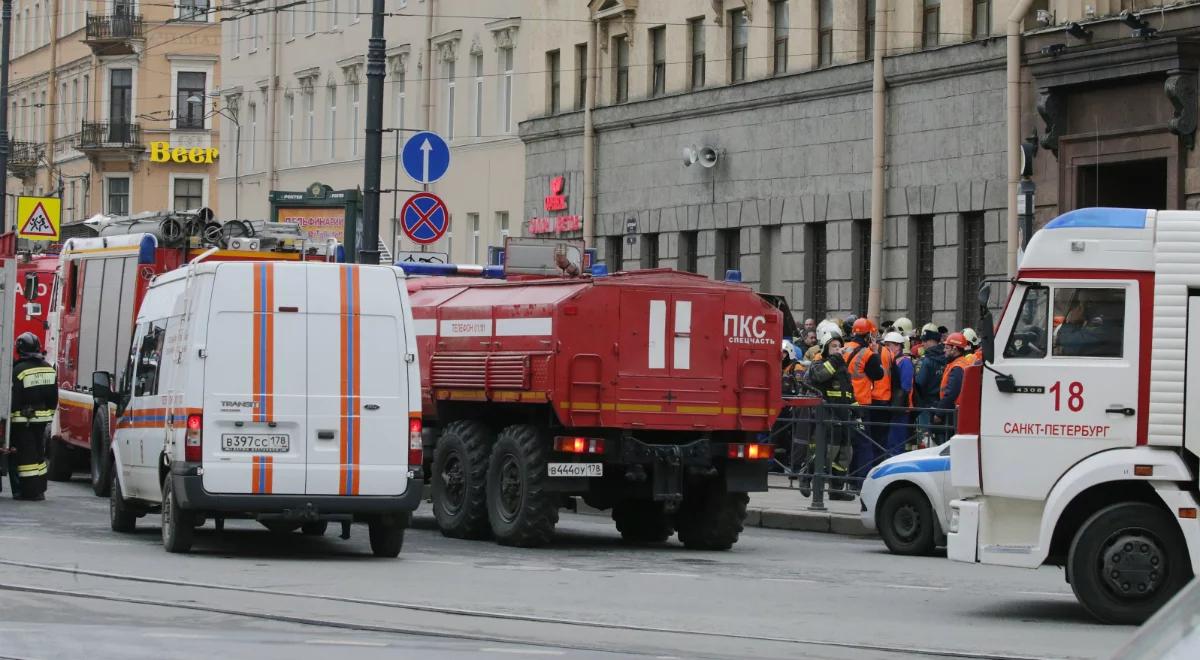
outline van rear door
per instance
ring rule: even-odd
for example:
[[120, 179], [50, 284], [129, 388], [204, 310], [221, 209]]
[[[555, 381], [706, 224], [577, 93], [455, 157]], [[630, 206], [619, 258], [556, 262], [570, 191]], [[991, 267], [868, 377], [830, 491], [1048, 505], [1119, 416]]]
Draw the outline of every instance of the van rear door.
[[307, 327], [305, 322], [306, 282], [303, 264], [230, 262], [218, 265], [211, 301], [206, 348], [204, 391], [204, 490], [216, 493], [299, 494], [305, 493], [307, 418], [305, 384], [308, 378], [308, 361], [303, 357], [307, 344]]
[[308, 426], [309, 432], [307, 493], [311, 495], [401, 495], [407, 488], [409, 391], [407, 369], [403, 356], [411, 350], [405, 346], [401, 294], [395, 272], [391, 268], [332, 265], [309, 265], [308, 276], [308, 395]]

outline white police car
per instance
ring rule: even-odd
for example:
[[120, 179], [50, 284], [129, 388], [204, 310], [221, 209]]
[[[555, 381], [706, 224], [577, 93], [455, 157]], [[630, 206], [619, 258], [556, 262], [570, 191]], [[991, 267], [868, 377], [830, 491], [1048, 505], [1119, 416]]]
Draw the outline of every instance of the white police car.
[[904, 555], [920, 555], [932, 553], [938, 545], [944, 543], [950, 510], [949, 503], [955, 496], [950, 481], [949, 444], [903, 453], [884, 461], [870, 472], [864, 482], [861, 493], [861, 514], [864, 525], [869, 529], [876, 529], [891, 552]]

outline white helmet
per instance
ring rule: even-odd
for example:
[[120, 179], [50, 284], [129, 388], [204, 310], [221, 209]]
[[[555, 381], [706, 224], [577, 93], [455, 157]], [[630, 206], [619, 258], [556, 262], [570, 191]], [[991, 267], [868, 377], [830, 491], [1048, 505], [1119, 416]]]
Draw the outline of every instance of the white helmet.
[[961, 330], [964, 337], [971, 346], [975, 347], [980, 345], [981, 340], [977, 332], [971, 328], [967, 327]]
[[906, 340], [901, 333], [893, 331], [886, 334], [881, 341], [884, 343], [894, 343], [903, 346]]
[[818, 341], [818, 345], [823, 347], [827, 344], [829, 340], [836, 338], [842, 338], [842, 332], [835, 321], [825, 320], [818, 325], [816, 331]]
[[792, 361], [799, 361], [799, 356], [796, 347], [792, 341], [785, 338], [782, 342], [782, 354]]
[[901, 317], [894, 322], [893, 326], [896, 331], [904, 335], [910, 335], [914, 326], [912, 321], [906, 317]]

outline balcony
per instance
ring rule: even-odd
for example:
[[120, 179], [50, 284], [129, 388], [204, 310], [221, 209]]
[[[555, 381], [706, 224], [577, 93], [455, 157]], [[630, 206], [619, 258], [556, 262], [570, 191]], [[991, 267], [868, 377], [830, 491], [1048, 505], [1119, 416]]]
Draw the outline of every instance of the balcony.
[[90, 156], [99, 156], [107, 153], [116, 154], [127, 154], [131, 155], [145, 150], [141, 127], [137, 123], [117, 122], [96, 122], [84, 121], [78, 139], [78, 150]]
[[86, 20], [85, 41], [97, 55], [116, 55], [131, 54], [135, 52], [134, 42], [143, 41], [143, 20], [141, 16], [128, 13], [117, 13], [110, 15], [87, 15]]
[[44, 144], [21, 141], [9, 141], [8, 172], [15, 178], [25, 179], [35, 175], [39, 167], [44, 151]]

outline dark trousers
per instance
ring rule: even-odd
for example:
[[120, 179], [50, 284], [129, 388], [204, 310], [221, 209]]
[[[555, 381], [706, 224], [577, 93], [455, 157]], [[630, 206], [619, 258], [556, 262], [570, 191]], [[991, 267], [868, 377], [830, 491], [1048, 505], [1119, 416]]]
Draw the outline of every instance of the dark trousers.
[[889, 404], [885, 402], [875, 402], [864, 411], [865, 425], [865, 433], [857, 433], [854, 438], [853, 457], [851, 471], [851, 476], [862, 478], [876, 465], [886, 452], [888, 434], [892, 415], [891, 411], [885, 409]]
[[23, 423], [15, 422], [11, 424], [13, 453], [8, 454], [8, 469], [11, 487], [14, 499], [38, 499], [44, 496], [46, 488], [48, 466], [46, 462], [44, 433], [47, 423]]

